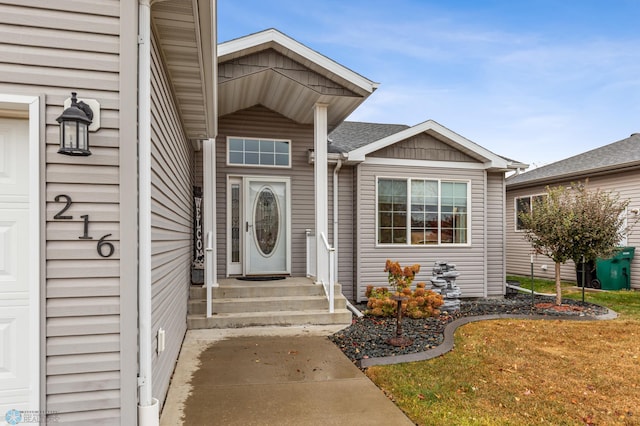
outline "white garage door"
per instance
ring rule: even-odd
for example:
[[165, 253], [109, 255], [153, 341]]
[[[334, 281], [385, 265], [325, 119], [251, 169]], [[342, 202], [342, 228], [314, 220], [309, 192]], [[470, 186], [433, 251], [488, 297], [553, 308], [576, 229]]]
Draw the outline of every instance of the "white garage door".
[[33, 288], [34, 278], [32, 268], [37, 268], [38, 258], [33, 256], [32, 246], [37, 230], [30, 228], [30, 183], [29, 120], [0, 118], [0, 420], [4, 420], [10, 410], [33, 411], [38, 409], [37, 377], [33, 377], [37, 372], [38, 349], [33, 334], [38, 331], [37, 317], [32, 298], [37, 297]]

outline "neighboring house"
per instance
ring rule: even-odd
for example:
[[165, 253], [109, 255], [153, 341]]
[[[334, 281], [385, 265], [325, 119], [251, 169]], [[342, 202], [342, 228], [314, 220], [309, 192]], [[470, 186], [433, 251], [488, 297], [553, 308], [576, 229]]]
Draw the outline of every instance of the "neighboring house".
[[[548, 165], [523, 173], [510, 176], [507, 180], [507, 273], [517, 275], [529, 275], [531, 268], [531, 246], [523, 237], [523, 231], [518, 227], [517, 216], [518, 206], [523, 211], [530, 208], [532, 199], [545, 193], [547, 187], [568, 186], [572, 183], [584, 183], [588, 178], [588, 187], [618, 194], [621, 200], [629, 200], [630, 204], [626, 214], [630, 217], [637, 214], [640, 204], [640, 134], [634, 133], [630, 137]], [[538, 254], [534, 258], [534, 276], [550, 279], [554, 279], [554, 265], [551, 259]], [[631, 288], [640, 289], [640, 263], [637, 258], [631, 261]], [[575, 265], [570, 261], [561, 267], [561, 275], [563, 280], [576, 281]], [[636, 228], [620, 245], [638, 247], [640, 243], [640, 235]]]
[[[186, 329], [186, 313], [190, 279], [192, 236], [192, 190], [195, 162], [192, 141], [216, 137], [216, 80], [215, 0], [199, 0], [137, 1], [0, 1], [0, 349], [0, 419], [10, 410], [29, 411], [23, 421], [76, 425], [99, 424], [135, 425], [139, 410], [149, 421], [159, 409], [150, 396], [163, 400]], [[95, 100], [94, 120], [101, 127], [90, 134], [91, 157], [59, 155], [60, 126], [56, 121], [72, 91], [81, 99]], [[157, 351], [155, 335], [161, 327], [165, 333], [165, 351]], [[106, 243], [98, 245], [99, 239], [106, 236]]]
[[[439, 259], [457, 263], [464, 297], [504, 294], [504, 174], [524, 165], [496, 155], [431, 120], [413, 127], [343, 122], [377, 88], [377, 84], [272, 29], [225, 43], [216, 48], [215, 0], [181, 0], [126, 2], [29, 2], [0, 0], [0, 69], [0, 248], [0, 347], [0, 415], [15, 409], [66, 424], [136, 424], [156, 424], [190, 316], [206, 317], [188, 312], [192, 270], [194, 225], [193, 187], [202, 187], [206, 290], [210, 298], [235, 276], [286, 275], [313, 286], [307, 275], [331, 288], [330, 260], [337, 250], [337, 277], [347, 298], [362, 301], [366, 284], [387, 284], [383, 269], [386, 258], [424, 266], [419, 279], [428, 280], [431, 264]], [[61, 127], [57, 121], [71, 92], [94, 108], [89, 157], [58, 154]]]

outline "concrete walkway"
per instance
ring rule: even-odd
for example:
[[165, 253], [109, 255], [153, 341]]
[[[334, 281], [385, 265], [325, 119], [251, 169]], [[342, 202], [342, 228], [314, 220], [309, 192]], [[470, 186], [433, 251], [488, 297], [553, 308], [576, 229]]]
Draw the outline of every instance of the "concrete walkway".
[[337, 327], [280, 327], [215, 330], [191, 330], [187, 333], [162, 413], [161, 422], [162, 426], [195, 425], [414, 425], [410, 420], [326, 337], [339, 329]]

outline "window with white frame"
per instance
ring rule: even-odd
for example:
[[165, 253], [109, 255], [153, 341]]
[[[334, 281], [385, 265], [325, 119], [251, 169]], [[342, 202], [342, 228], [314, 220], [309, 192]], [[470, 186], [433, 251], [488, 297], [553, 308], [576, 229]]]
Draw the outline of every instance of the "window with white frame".
[[467, 244], [469, 240], [469, 226], [468, 217], [470, 201], [469, 196], [469, 183], [464, 181], [454, 181], [408, 178], [377, 178], [377, 244], [386, 244], [434, 245], [441, 244]]
[[291, 141], [287, 140], [229, 137], [227, 140], [227, 165], [251, 166], [274, 167], [291, 167]]
[[519, 197], [515, 197], [515, 212], [516, 216], [515, 221], [517, 231], [521, 231], [525, 230], [521, 218], [521, 214], [526, 214], [533, 213], [534, 208], [535, 204], [540, 202], [544, 200], [547, 195], [545, 194], [536, 195]]

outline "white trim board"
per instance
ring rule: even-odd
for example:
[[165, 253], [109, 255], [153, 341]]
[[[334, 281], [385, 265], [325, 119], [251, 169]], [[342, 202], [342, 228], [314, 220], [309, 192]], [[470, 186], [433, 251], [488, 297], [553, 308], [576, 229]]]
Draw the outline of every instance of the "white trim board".
[[375, 157], [369, 157], [363, 162], [368, 165], [388, 165], [393, 166], [434, 168], [447, 169], [458, 169], [481, 170], [487, 170], [487, 165], [482, 163], [460, 162], [451, 162], [427, 160], [403, 159]]

